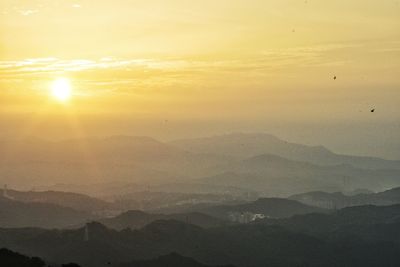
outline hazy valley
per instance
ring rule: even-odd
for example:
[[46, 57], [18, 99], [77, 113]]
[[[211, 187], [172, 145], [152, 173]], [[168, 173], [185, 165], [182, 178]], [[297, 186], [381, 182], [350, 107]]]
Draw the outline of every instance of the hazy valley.
[[[267, 134], [232, 134], [201, 139], [175, 141], [171, 143], [163, 143], [147, 137], [118, 137], [82, 140], [86, 146], [77, 145], [77, 140], [54, 142], [36, 140], [2, 143], [1, 168], [2, 183], [9, 185], [0, 190], [0, 246], [30, 256], [40, 257], [48, 264], [62, 264], [74, 262], [87, 267], [116, 266], [199, 266], [263, 266], [267, 262], [272, 266], [345, 266], [349, 261], [354, 266], [378, 266], [384, 257], [384, 266], [395, 266], [400, 263], [398, 256], [400, 230], [400, 162], [375, 158], [338, 155], [322, 147], [313, 147], [289, 143]], [[3, 257], [30, 260], [4, 250]], [[34, 190], [26, 189], [33, 185], [26, 181], [35, 178]]]

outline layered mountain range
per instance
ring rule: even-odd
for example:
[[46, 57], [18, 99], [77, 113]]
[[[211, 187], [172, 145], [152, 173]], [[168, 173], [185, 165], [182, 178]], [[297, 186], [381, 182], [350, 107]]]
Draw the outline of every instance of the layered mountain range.
[[[240, 190], [244, 192], [256, 191], [269, 196], [285, 196], [312, 191], [323, 191], [330, 192], [363, 189], [378, 191], [400, 186], [400, 161], [376, 158], [336, 154], [321, 146], [309, 146], [287, 142], [269, 134], [231, 134], [206, 138], [179, 140], [168, 143], [164, 143], [148, 137], [137, 137], [119, 136], [101, 139], [97, 138], [52, 142], [34, 139], [4, 142], [0, 143], [0, 182], [9, 184], [15, 187], [28, 189], [33, 186], [50, 186], [56, 184], [72, 184], [89, 186], [88, 193], [95, 195], [100, 193], [93, 184], [107, 184], [110, 188], [119, 183], [124, 185], [131, 184], [131, 190], [143, 190], [149, 187], [167, 188], [178, 193], [182, 187], [194, 194], [204, 188], [220, 187], [218, 192]], [[122, 185], [119, 193], [128, 187]]]

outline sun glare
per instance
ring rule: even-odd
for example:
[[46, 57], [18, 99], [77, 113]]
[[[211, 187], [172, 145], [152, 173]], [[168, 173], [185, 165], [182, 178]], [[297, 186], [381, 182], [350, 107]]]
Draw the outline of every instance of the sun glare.
[[67, 101], [71, 98], [72, 90], [71, 85], [69, 80], [65, 78], [58, 78], [52, 83], [51, 88], [51, 93], [53, 97], [59, 101], [63, 102]]

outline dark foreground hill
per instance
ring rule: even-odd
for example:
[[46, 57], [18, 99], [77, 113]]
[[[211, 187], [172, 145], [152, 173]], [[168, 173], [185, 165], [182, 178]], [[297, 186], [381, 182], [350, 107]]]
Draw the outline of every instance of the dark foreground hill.
[[259, 220], [255, 223], [236, 225], [206, 229], [178, 221], [164, 220], [153, 222], [138, 230], [126, 230], [118, 231], [109, 229], [98, 223], [90, 223], [84, 228], [72, 230], [14, 229], [0, 229], [0, 246], [9, 248], [28, 255], [35, 255], [55, 263], [76, 262], [85, 267], [100, 267], [120, 264], [134, 260], [138, 261], [155, 258], [174, 252], [187, 256], [208, 265], [220, 265], [233, 264], [237, 266], [253, 266], [257, 267], [272, 266], [278, 267], [297, 266], [348, 266], [363, 267], [400, 266], [400, 235], [399, 206], [381, 207], [367, 206], [349, 208], [330, 214], [311, 214], [299, 215], [289, 218]]
[[[211, 266], [203, 264], [191, 258], [182, 256], [176, 253], [170, 253], [170, 254], [158, 257], [154, 259], [132, 261], [128, 263], [119, 264], [118, 267], [234, 267], [231, 265]], [[0, 266], [9, 267], [37, 267], [54, 266], [46, 264], [44, 260], [40, 258], [36, 257], [29, 257], [12, 251], [5, 248], [1, 248], [0, 251]], [[61, 267], [81, 267], [80, 265], [73, 263], [63, 264], [62, 263]], [[111, 266], [118, 266], [109, 262], [108, 265]]]
[[4, 248], [3, 248], [1, 249], [0, 250], [0, 266], [9, 267], [43, 267], [45, 266], [45, 262], [41, 259], [36, 257], [31, 258]]
[[[380, 235], [379, 240], [398, 241], [400, 232], [391, 234], [384, 231], [390, 231], [391, 228], [400, 225], [400, 205], [384, 206], [381, 207], [370, 205], [365, 206], [360, 206], [345, 208], [330, 214], [316, 214], [318, 213], [294, 216], [290, 218], [270, 219], [259, 220], [257, 223], [281, 226], [289, 230], [299, 232], [316, 235], [322, 234], [326, 235], [332, 235], [332, 237], [336, 237], [336, 235], [345, 233], [357, 236], [357, 235], [365, 237], [374, 234], [374, 230], [377, 230], [375, 237], [378, 237], [378, 232]], [[372, 231], [367, 231], [368, 229]]]
[[[182, 256], [176, 253], [172, 253], [164, 256], [161, 256], [155, 259], [149, 260], [131, 261], [133, 262], [129, 263], [119, 265], [119, 267], [211, 267], [211, 266], [200, 263], [191, 258]], [[216, 267], [234, 267], [231, 265], [222, 265], [220, 266], [213, 266]]]
[[87, 229], [50, 231], [37, 229], [0, 229], [0, 245], [28, 255], [36, 255], [54, 263], [75, 262], [86, 267], [97, 267], [108, 266], [109, 261], [114, 264], [128, 262], [134, 260], [154, 258], [174, 252], [193, 258], [198, 261], [208, 265], [216, 265], [233, 264], [239, 266], [265, 266], [265, 263], [275, 263], [271, 266], [289, 266], [304, 262], [310, 263], [310, 266], [319, 266], [326, 261], [332, 262], [335, 256], [330, 254], [330, 247], [320, 240], [302, 234], [292, 233], [280, 228], [261, 225], [249, 225], [238, 227], [217, 228], [207, 230], [191, 225], [175, 221], [157, 221], [139, 230], [133, 231], [127, 230], [119, 231], [111, 230], [97, 223], [88, 224]]

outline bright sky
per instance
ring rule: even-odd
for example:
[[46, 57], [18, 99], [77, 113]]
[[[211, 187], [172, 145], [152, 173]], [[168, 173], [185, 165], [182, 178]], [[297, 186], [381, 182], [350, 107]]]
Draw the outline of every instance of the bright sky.
[[[81, 0], [2, 0], [0, 4], [0, 118], [1, 136], [32, 135], [64, 137], [72, 117], [81, 124], [79, 132], [71, 130], [74, 135], [140, 134], [169, 139], [178, 137], [204, 135], [234, 131], [264, 131], [274, 133], [291, 140], [325, 144], [341, 152], [351, 152], [400, 158], [400, 77], [400, 0], [214, 0], [191, 1], [179, 0]], [[73, 94], [64, 104], [51, 97], [51, 86], [58, 79], [68, 79]], [[375, 113], [368, 112], [373, 108], [377, 109]]]

